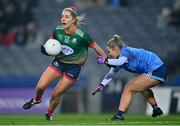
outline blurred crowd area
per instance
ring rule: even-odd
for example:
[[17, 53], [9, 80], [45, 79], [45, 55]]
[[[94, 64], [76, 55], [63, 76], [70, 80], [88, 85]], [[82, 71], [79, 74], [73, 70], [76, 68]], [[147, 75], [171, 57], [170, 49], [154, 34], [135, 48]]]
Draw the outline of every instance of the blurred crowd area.
[[[160, 12], [157, 17], [157, 24], [159, 28], [167, 28], [168, 26], [172, 26], [179, 27], [180, 25], [180, 0], [172, 0], [172, 4], [171, 5], [162, 7]], [[130, 1], [132, 0], [86, 0], [88, 1], [80, 0], [76, 0], [75, 3], [78, 8], [81, 9], [92, 7], [106, 7], [108, 6], [113, 8], [114, 7], [125, 7], [130, 6]], [[161, 2], [160, 0], [159, 2]]]
[[163, 28], [163, 29], [167, 27], [168, 26], [173, 26], [178, 28], [179, 30], [180, 24], [180, 0], [176, 0], [170, 7], [166, 7], [166, 6], [162, 8], [160, 13], [158, 17], [158, 24], [159, 28]]
[[0, 44], [5, 47], [8, 47], [12, 45], [13, 44], [22, 45], [22, 46], [24, 45], [33, 39], [36, 35], [37, 25], [34, 19], [32, 10], [38, 5], [38, 1], [36, 0], [1, 0], [0, 3]]
[[[165, 62], [168, 66], [169, 72], [169, 76], [175, 77], [177, 75], [178, 80], [180, 80], [180, 57], [179, 59], [180, 54], [179, 50], [180, 44], [180, 38], [179, 34], [180, 24], [180, 0], [44, 0], [0, 0], [0, 53], [4, 55], [0, 55], [1, 62], [0, 63], [0, 75], [15, 74], [21, 75], [28, 74], [39, 75], [50, 63], [49, 57], [43, 56], [40, 52], [40, 45], [48, 39], [54, 27], [60, 23], [60, 12], [66, 7], [74, 5], [77, 9], [78, 14], [82, 14], [85, 13], [87, 19], [84, 26], [81, 27], [91, 34], [92, 38], [100, 44], [102, 48], [106, 49], [106, 41], [114, 34], [118, 34], [128, 41], [128, 44], [131, 46], [144, 48], [152, 51], [158, 54]], [[95, 54], [90, 52], [89, 57], [83, 72], [82, 73], [86, 75], [88, 73], [94, 75], [94, 71], [96, 70], [96, 65], [91, 65], [96, 63], [94, 58]], [[99, 67], [99, 71], [105, 72], [105, 67]], [[125, 77], [129, 77], [129, 75], [125, 75]]]
[[[11, 46], [11, 44], [15, 44], [23, 46], [32, 41], [34, 41], [37, 36], [38, 27], [37, 22], [34, 18], [34, 16], [33, 9], [37, 7], [38, 9], [38, 5], [39, 1], [33, 0], [1, 0], [0, 3], [0, 45], [7, 47]], [[132, 0], [79, 0], [66, 0], [68, 1], [60, 0], [53, 0], [60, 4], [65, 3], [64, 5], [72, 5], [72, 3], [80, 10], [85, 10], [91, 8], [114, 8], [131, 7], [132, 3]], [[157, 15], [157, 26], [158, 28], [168, 30], [166, 29], [170, 26], [176, 27], [178, 31], [180, 24], [180, 0], [172, 0], [171, 4], [167, 6], [162, 6], [161, 10]], [[137, 2], [141, 2], [139, 1], [137, 0]], [[161, 2], [163, 1], [158, 1]]]

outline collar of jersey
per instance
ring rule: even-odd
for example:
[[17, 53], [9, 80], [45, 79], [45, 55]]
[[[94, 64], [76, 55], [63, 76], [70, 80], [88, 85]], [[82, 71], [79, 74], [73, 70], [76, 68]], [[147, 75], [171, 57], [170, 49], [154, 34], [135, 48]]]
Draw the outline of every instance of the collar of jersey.
[[64, 30], [65, 33], [69, 35], [72, 35], [77, 29], [76, 25], [75, 27], [71, 32], [67, 32]]

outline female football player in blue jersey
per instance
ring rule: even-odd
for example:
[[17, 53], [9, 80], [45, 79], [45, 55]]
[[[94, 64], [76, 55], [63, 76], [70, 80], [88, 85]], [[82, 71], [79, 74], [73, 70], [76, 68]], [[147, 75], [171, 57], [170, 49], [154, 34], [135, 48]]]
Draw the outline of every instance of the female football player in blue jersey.
[[124, 114], [128, 108], [131, 102], [133, 94], [137, 92], [141, 92], [147, 101], [147, 102], [151, 104], [153, 108], [153, 112], [152, 116], [155, 117], [159, 115], [159, 116], [163, 114], [162, 110], [158, 106], [153, 93], [151, 89], [149, 88], [156, 86], [161, 83], [166, 79], [167, 75], [167, 70], [166, 66], [163, 62], [155, 53], [145, 50], [141, 48], [140, 49], [131, 47], [125, 44], [125, 42], [120, 36], [116, 35], [114, 35], [107, 43], [108, 56], [112, 57], [107, 59], [101, 56], [98, 59], [98, 63], [101, 64], [106, 64], [111, 66], [110, 70], [105, 76], [101, 82], [97, 87], [93, 95], [97, 92], [103, 90], [104, 87], [108, 84], [109, 84], [113, 77], [119, 70], [123, 68], [127, 71], [134, 73], [139, 73], [140, 75], [136, 77], [127, 83], [125, 86], [121, 97], [119, 106], [118, 111], [111, 119], [112, 120], [124, 120]]
[[[62, 12], [60, 16], [61, 24], [61, 26], [57, 26], [54, 30], [51, 38], [58, 40], [61, 43], [62, 47], [62, 51], [57, 55], [52, 63], [45, 71], [42, 75], [36, 87], [36, 92], [34, 98], [24, 104], [23, 107], [25, 109], [29, 109], [33, 106], [40, 103], [41, 102], [41, 98], [45, 89], [55, 80], [60, 77], [61, 77], [60, 81], [59, 82], [56, 86], [52, 94], [52, 95], [48, 109], [48, 111], [45, 115], [47, 120], [52, 120], [52, 116], [54, 111], [58, 105], [60, 101], [62, 94], [66, 92], [77, 80], [79, 76], [81, 69], [85, 62], [87, 58], [88, 54], [88, 47], [94, 49], [97, 54], [101, 56], [106, 57], [105, 53], [99, 45], [94, 41], [92, 39], [89, 34], [83, 31], [79, 28], [79, 26], [85, 18], [82, 16], [78, 16], [74, 7], [66, 7]], [[43, 46], [41, 48], [41, 52], [46, 55], [48, 55]]]

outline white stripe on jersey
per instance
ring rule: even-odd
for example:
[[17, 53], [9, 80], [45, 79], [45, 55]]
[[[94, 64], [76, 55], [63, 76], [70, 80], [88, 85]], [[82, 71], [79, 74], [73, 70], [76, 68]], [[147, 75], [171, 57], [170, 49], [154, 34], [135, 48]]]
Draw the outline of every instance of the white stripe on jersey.
[[59, 25], [55, 28], [58, 29], [63, 29], [63, 26]]
[[74, 32], [76, 33], [80, 36], [83, 37], [84, 35], [84, 33], [80, 30], [78, 29]]

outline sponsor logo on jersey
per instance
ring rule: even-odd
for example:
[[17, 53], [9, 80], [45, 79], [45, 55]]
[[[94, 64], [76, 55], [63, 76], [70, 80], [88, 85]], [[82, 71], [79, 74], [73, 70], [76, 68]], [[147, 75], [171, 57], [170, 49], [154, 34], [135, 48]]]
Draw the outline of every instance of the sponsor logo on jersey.
[[62, 52], [66, 55], [70, 55], [74, 53], [74, 51], [71, 47], [64, 45], [62, 45]]

